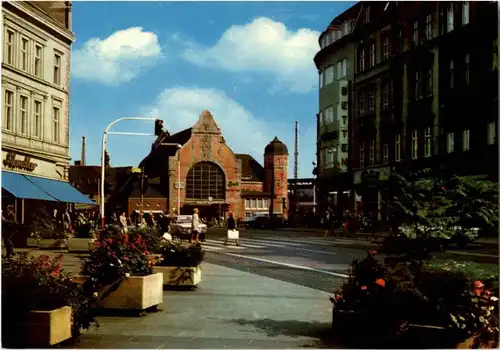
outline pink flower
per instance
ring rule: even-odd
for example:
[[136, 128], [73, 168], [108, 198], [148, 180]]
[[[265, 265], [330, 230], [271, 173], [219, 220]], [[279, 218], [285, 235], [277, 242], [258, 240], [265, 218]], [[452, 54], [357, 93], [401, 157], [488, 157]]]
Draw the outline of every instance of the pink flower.
[[365, 285], [361, 285], [361, 290], [366, 290], [367, 288], [367, 286]]
[[489, 299], [491, 294], [492, 293], [488, 290], [484, 290], [482, 296], [487, 299]]
[[368, 253], [371, 255], [377, 255], [378, 252], [376, 250], [372, 250]]
[[123, 258], [125, 261], [129, 261], [129, 257], [128, 256], [124, 256]]

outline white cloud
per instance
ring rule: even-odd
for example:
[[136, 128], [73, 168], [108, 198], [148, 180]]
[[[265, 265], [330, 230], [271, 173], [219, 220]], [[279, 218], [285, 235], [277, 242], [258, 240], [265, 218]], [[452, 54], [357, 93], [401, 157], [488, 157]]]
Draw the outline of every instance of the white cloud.
[[[293, 123], [285, 124], [281, 122], [273, 122], [271, 116], [257, 118], [240, 104], [228, 96], [222, 91], [215, 89], [189, 88], [182, 87], [167, 89], [163, 91], [153, 105], [146, 108], [147, 113], [151, 116], [158, 117], [163, 120], [166, 127], [172, 134], [193, 126], [197, 122], [202, 111], [206, 109], [211, 112], [230, 148], [236, 153], [242, 153], [251, 154], [259, 163], [263, 164], [263, 155], [265, 146], [276, 136], [287, 145], [290, 154], [290, 172], [292, 168], [293, 146]], [[306, 137], [300, 158], [304, 166], [301, 172], [304, 176], [310, 176], [311, 163], [315, 153], [315, 144], [314, 137]], [[308, 131], [304, 129], [304, 134], [310, 136]]]
[[239, 25], [232, 26], [224, 32], [215, 45], [211, 47], [204, 47], [190, 43], [184, 51], [184, 58], [197, 65], [204, 67], [215, 67], [233, 72], [259, 72], [272, 75], [279, 87], [295, 92], [308, 92], [315, 88], [318, 80], [313, 58], [319, 49], [318, 38], [320, 33], [309, 29], [303, 28], [294, 32], [287, 29], [284, 24], [265, 17], [255, 18], [251, 23], [243, 26]]
[[158, 43], [158, 39], [156, 34], [152, 32], [146, 32], [140, 27], [132, 27], [127, 29], [117, 31], [105, 39], [95, 38], [91, 38], [80, 48], [74, 51], [72, 55], [72, 73], [75, 77], [111, 85], [115, 85], [132, 80], [142, 71], [154, 65], [162, 55], [161, 49]]

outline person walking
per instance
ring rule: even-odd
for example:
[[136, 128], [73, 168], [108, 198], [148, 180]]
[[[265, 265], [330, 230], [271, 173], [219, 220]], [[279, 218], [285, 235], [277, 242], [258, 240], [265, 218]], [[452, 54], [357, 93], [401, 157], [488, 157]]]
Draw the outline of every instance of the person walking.
[[127, 217], [125, 212], [122, 212], [122, 213], [119, 218], [119, 222], [122, 229], [122, 233], [125, 234], [129, 233], [128, 232], [128, 226]]
[[194, 241], [199, 244], [201, 243], [199, 239], [199, 234], [200, 230], [199, 227], [200, 223], [199, 212], [198, 208], [195, 208], [192, 216], [191, 229], [192, 230], [190, 242], [191, 244]]
[[[228, 233], [226, 237], [224, 245], [228, 246], [229, 235], [229, 231], [235, 231], [236, 229], [236, 223], [232, 213], [229, 213], [229, 217], [227, 220], [227, 225]], [[234, 239], [236, 246], [240, 246], [238, 236], [238, 238]]]
[[324, 219], [323, 217], [324, 224], [325, 234], [323, 238], [325, 240], [329, 237], [332, 229], [332, 211], [330, 207], [325, 211]]
[[4, 242], [6, 250], [7, 257], [13, 256], [15, 254], [14, 249], [14, 245], [12, 241], [13, 237], [15, 233], [16, 223], [16, 218], [13, 205], [8, 205], [7, 208], [5, 218], [2, 212], [2, 235]]

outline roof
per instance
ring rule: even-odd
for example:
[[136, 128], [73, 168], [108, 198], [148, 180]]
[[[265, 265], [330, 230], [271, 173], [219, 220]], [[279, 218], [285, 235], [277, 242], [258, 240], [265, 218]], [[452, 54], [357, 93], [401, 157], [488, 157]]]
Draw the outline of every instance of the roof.
[[242, 181], [255, 181], [264, 182], [264, 169], [261, 164], [258, 163], [251, 155], [245, 154], [236, 154], [237, 159], [241, 159], [242, 169]]
[[285, 144], [279, 140], [276, 135], [276, 137], [265, 147], [265, 155], [288, 155], [288, 150]]
[[[101, 176], [101, 166], [93, 166], [71, 165], [68, 172], [69, 181], [72, 185], [84, 194], [97, 194]], [[106, 167], [105, 172], [106, 176], [105, 181], [109, 183], [113, 187], [119, 186], [127, 180], [129, 176], [129, 170], [133, 167]]]
[[169, 143], [178, 144], [183, 145], [188, 142], [191, 137], [192, 133], [192, 128], [188, 128], [176, 133], [171, 135], [167, 132], [163, 132], [157, 139], [154, 143], [153, 148], [157, 148], [160, 144]]
[[[165, 198], [165, 196], [164, 195], [160, 193], [160, 191], [156, 185], [150, 184], [148, 187], [148, 189], [144, 195], [144, 198]], [[140, 198], [141, 196], [140, 190], [138, 186], [136, 184], [129, 198]]]

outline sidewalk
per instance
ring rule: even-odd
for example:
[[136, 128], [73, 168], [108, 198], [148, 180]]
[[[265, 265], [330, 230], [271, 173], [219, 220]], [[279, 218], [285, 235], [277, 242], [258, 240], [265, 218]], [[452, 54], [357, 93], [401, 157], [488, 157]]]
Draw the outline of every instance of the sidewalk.
[[[202, 263], [202, 281], [195, 291], [179, 291], [165, 290], [161, 311], [141, 317], [98, 316], [100, 327], [84, 331], [77, 343], [66, 347], [95, 348], [276, 348], [326, 347], [319, 338], [327, 338], [331, 326], [332, 308], [328, 293], [297, 285], [208, 263]], [[65, 270], [71, 272], [78, 273], [80, 262], [78, 255], [57, 251], [34, 250], [28, 250], [37, 255], [44, 254], [54, 256], [63, 253]]]
[[99, 317], [100, 328], [85, 331], [76, 345], [81, 348], [295, 348], [310, 346], [319, 346], [318, 339], [321, 335], [327, 333], [331, 325], [332, 306], [328, 299], [328, 293], [203, 262], [202, 269], [202, 281], [196, 291], [165, 291], [163, 304], [160, 311], [140, 318], [122, 317]]

